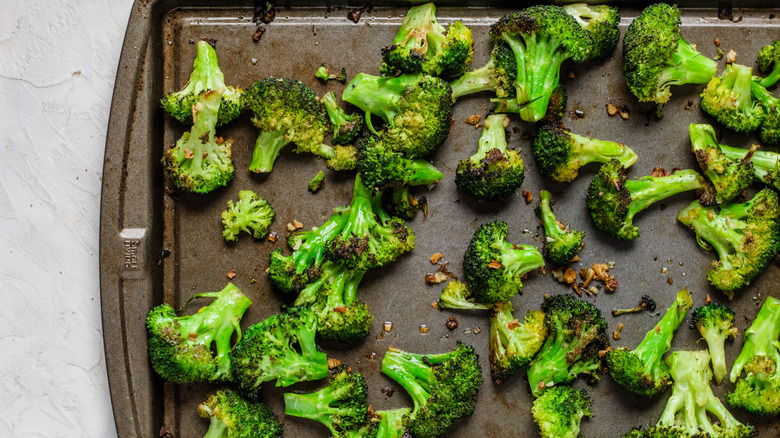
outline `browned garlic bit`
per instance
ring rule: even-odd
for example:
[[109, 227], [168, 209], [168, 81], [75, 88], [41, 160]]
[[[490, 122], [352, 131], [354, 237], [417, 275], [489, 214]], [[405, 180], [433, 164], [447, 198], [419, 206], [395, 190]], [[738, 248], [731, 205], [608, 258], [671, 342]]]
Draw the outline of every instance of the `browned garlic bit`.
[[607, 114], [611, 117], [615, 116], [618, 112], [618, 108], [612, 104], [610, 103], [609, 102], [606, 106], [607, 110]]
[[232, 268], [227, 274], [227, 278], [231, 280], [237, 276], [237, 274], [234, 269], [233, 271]]
[[442, 272], [437, 272], [433, 273], [429, 273], [425, 275], [425, 282], [430, 285], [431, 284], [436, 284], [440, 283], [444, 281], [448, 278], [447, 275]]
[[735, 62], [736, 61], [737, 53], [732, 49], [727, 53], [726, 58], [726, 62], [727, 64], [731, 64]]
[[619, 113], [620, 117], [625, 120], [627, 120], [629, 119], [629, 115], [628, 111], [624, 110], [620, 110]]
[[489, 268], [494, 269], [499, 269], [502, 267], [501, 263], [496, 260], [491, 260], [491, 261], [488, 265]]
[[573, 269], [569, 268], [567, 268], [565, 272], [563, 277], [564, 281], [568, 284], [573, 284], [576, 280], [576, 273]]
[[445, 325], [449, 330], [453, 330], [457, 328], [458, 326], [458, 322], [455, 316], [451, 316], [448, 320], [445, 324]]
[[342, 364], [341, 360], [334, 358], [327, 358], [328, 369], [332, 369], [337, 367]]
[[479, 122], [481, 120], [481, 116], [476, 114], [468, 116], [465, 120], [465, 123], [476, 126]]
[[421, 324], [419, 328], [420, 332], [424, 334], [429, 332], [429, 327], [425, 324]]
[[433, 264], [437, 264], [440, 259], [442, 258], [442, 254], [440, 253], [434, 253], [430, 258], [430, 262]]
[[621, 337], [621, 335], [620, 334], [624, 326], [622, 322], [618, 326], [617, 331], [616, 329], [613, 333], [613, 337], [615, 340], [619, 340]]
[[385, 332], [389, 332], [391, 331], [393, 327], [393, 323], [391, 321], [387, 321], [385, 322], [384, 323], [383, 328]]
[[267, 240], [273, 243], [275, 243], [278, 239], [278, 235], [277, 233], [272, 231], [273, 232], [270, 232], [267, 238]]

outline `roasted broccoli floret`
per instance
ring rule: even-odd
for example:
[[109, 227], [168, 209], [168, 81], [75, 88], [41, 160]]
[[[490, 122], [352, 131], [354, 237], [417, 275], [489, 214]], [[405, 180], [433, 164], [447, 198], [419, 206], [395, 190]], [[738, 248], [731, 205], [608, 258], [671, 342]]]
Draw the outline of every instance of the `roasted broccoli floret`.
[[200, 96], [211, 90], [221, 97], [216, 119], [216, 127], [225, 124], [239, 116], [243, 108], [240, 98], [242, 91], [240, 87], [226, 86], [223, 74], [219, 67], [215, 50], [208, 42], [202, 40], [197, 43], [196, 48], [197, 52], [193, 67], [193, 71], [186, 86], [180, 91], [167, 94], [161, 101], [162, 107], [167, 113], [181, 122], [188, 125], [193, 123], [193, 114], [192, 107], [200, 100]]
[[206, 400], [198, 406], [198, 413], [201, 418], [210, 418], [209, 428], [204, 438], [282, 438], [283, 425], [266, 404], [261, 401], [251, 400], [243, 397], [236, 392], [229, 390], [220, 390], [208, 396]]
[[724, 345], [726, 340], [733, 341], [738, 333], [737, 329], [734, 325], [735, 316], [735, 312], [727, 306], [715, 303], [710, 303], [703, 306], [695, 308], [692, 315], [692, 320], [699, 332], [707, 343], [709, 352], [711, 357], [713, 373], [717, 384], [720, 384], [727, 374], [727, 370]]
[[766, 298], [754, 321], [746, 331], [743, 349], [732, 367], [730, 375], [730, 381], [736, 384], [735, 390], [727, 395], [727, 400], [730, 405], [744, 409], [754, 415], [761, 416], [770, 415], [775, 416], [780, 415], [780, 346], [777, 341], [780, 336], [780, 300], [770, 296]]
[[432, 164], [424, 159], [407, 159], [404, 153], [394, 151], [382, 137], [373, 135], [367, 135], [358, 140], [358, 148], [357, 169], [364, 183], [368, 186], [378, 190], [385, 190], [393, 188], [401, 188], [411, 186], [428, 185], [437, 183], [443, 178], [443, 174]]
[[621, 18], [617, 7], [605, 5], [589, 5], [586, 3], [576, 3], [562, 6], [565, 12], [574, 17], [583, 29], [587, 31], [593, 40], [589, 59], [603, 59], [608, 57], [614, 52], [620, 37], [620, 31], [618, 27]]
[[752, 97], [751, 89], [752, 79], [752, 68], [736, 64], [728, 64], [722, 76], [716, 76], [711, 79], [701, 95], [701, 108], [716, 119], [720, 123], [729, 128], [741, 133], [750, 133], [757, 129], [762, 123], [765, 117], [765, 111], [762, 105]]
[[730, 202], [742, 194], [745, 189], [749, 187], [753, 180], [754, 175], [753, 166], [749, 159], [731, 160], [722, 152], [717, 140], [717, 136], [712, 126], [705, 124], [690, 124], [689, 129], [691, 140], [691, 149], [699, 164], [703, 173], [712, 184], [714, 189], [714, 199], [717, 204]]
[[497, 40], [492, 48], [491, 57], [486, 65], [465, 74], [451, 83], [453, 100], [463, 96], [484, 91], [492, 91], [499, 98], [506, 98], [513, 97], [516, 92], [514, 85], [517, 73], [517, 65], [514, 53], [508, 44]]
[[522, 277], [529, 272], [545, 265], [541, 253], [531, 245], [514, 245], [505, 240], [508, 233], [508, 225], [504, 222], [496, 221], [482, 225], [476, 230], [464, 255], [463, 268], [466, 281], [480, 302], [491, 303], [510, 300], [515, 294], [522, 291]]
[[545, 242], [543, 250], [545, 257], [553, 264], [559, 266], [564, 265], [570, 262], [584, 246], [583, 240], [585, 236], [583, 232], [569, 229], [554, 216], [550, 203], [551, 199], [551, 193], [543, 189], [540, 193], [540, 202], [538, 212], [540, 216], [545, 236]]
[[325, 83], [331, 80], [335, 80], [344, 84], [346, 83], [347, 77], [345, 68], [341, 68], [341, 70], [337, 73], [330, 73], [329, 68], [323, 64], [316, 71], [314, 76], [318, 79]]
[[611, 311], [612, 315], [615, 316], [632, 313], [637, 313], [643, 311], [655, 312], [656, 306], [656, 302], [651, 297], [647, 295], [643, 295], [640, 300], [637, 306], [633, 307], [634, 308], [620, 309], [615, 308]]
[[748, 150], [720, 144], [720, 149], [726, 157], [734, 161], [747, 160], [753, 164], [754, 178], [780, 191], [780, 154], [773, 152], [756, 150], [759, 145], [754, 145]]
[[545, 316], [545, 326], [550, 330], [542, 347], [528, 367], [528, 381], [534, 396], [540, 396], [546, 388], [568, 383], [580, 375], [585, 375], [588, 381], [593, 382], [599, 380], [602, 369], [602, 361], [598, 353], [609, 346], [609, 340], [606, 334], [607, 324], [598, 309], [592, 304], [569, 295], [552, 295], [544, 298], [541, 309]]
[[493, 114], [486, 117], [483, 130], [479, 139], [477, 153], [464, 160], [459, 161], [455, 177], [455, 182], [458, 189], [479, 200], [486, 201], [495, 201], [507, 198], [514, 194], [523, 182], [524, 176], [524, 165], [519, 153], [514, 150], [507, 150], [506, 134], [505, 129], [509, 122], [509, 118], [502, 114]]
[[387, 212], [392, 216], [408, 221], [413, 220], [421, 208], [425, 214], [427, 201], [425, 195], [418, 199], [413, 196], [408, 187], [385, 190], [382, 194], [382, 205]]
[[337, 367], [329, 377], [328, 385], [315, 392], [303, 394], [289, 393], [284, 393], [285, 414], [292, 416], [304, 418], [320, 422], [328, 428], [334, 437], [354, 437], [354, 432], [369, 425], [368, 407], [366, 400], [368, 392], [368, 387], [362, 375], [358, 372], [352, 372], [348, 367]]
[[192, 383], [210, 381], [231, 381], [231, 359], [230, 352], [233, 347], [231, 340], [234, 334], [240, 342], [241, 336], [239, 322], [245, 311], [251, 304], [251, 300], [241, 293], [231, 282], [222, 291], [197, 294], [192, 298], [210, 297], [216, 300], [195, 314], [186, 316], [177, 316], [176, 312], [169, 304], [162, 304], [152, 309], [147, 316], [148, 348], [153, 369], [165, 380], [175, 383]]
[[692, 306], [692, 298], [687, 288], [678, 292], [675, 300], [666, 313], [653, 329], [648, 332], [642, 342], [635, 349], [617, 348], [609, 351], [606, 356], [607, 368], [613, 380], [624, 389], [645, 397], [654, 397], [667, 390], [672, 383], [669, 368], [662, 358], [669, 349], [675, 332]]
[[770, 44], [763, 47], [757, 57], [757, 62], [760, 72], [768, 75], [758, 81], [759, 85], [766, 87], [770, 87], [777, 83], [780, 79], [780, 40], [774, 41]]
[[383, 65], [379, 68], [383, 76], [395, 76], [400, 73], [423, 73], [450, 81], [459, 77], [467, 71], [473, 57], [473, 39], [471, 30], [459, 20], [452, 22], [446, 30], [436, 19], [436, 7], [433, 2], [411, 7], [405, 17], [391, 46], [382, 49]]
[[174, 146], [165, 152], [162, 161], [168, 172], [169, 176], [176, 186], [190, 192], [199, 193], [208, 193], [229, 183], [235, 174], [235, 169], [232, 157], [232, 140], [225, 140], [221, 137], [216, 137], [215, 130], [218, 110], [220, 106], [221, 97], [214, 91], [200, 93], [200, 97], [192, 107], [193, 123], [191, 130], [184, 133]]
[[363, 116], [359, 111], [348, 115], [339, 105], [334, 92], [325, 93], [321, 100], [327, 112], [333, 131], [332, 143], [336, 145], [350, 145], [357, 139], [363, 127]]
[[311, 180], [308, 186], [308, 190], [313, 193], [317, 192], [321, 189], [323, 185], [324, 177], [325, 176], [323, 171], [319, 171]]
[[756, 194], [750, 201], [739, 204], [730, 204], [717, 207], [705, 207], [696, 202], [692, 203], [678, 214], [678, 220], [695, 232], [698, 245], [705, 249], [715, 249], [720, 260], [713, 262], [714, 268], [708, 274], [708, 281], [731, 299], [735, 291], [746, 286], [763, 271], [780, 248], [780, 207], [777, 194], [766, 188]]
[[627, 170], [616, 159], [603, 165], [590, 184], [587, 195], [586, 202], [590, 217], [598, 229], [614, 237], [625, 240], [633, 240], [639, 236], [641, 230], [633, 224], [634, 215], [655, 203], [682, 192], [706, 188], [706, 182], [701, 175], [690, 169], [680, 170], [670, 175], [657, 177], [647, 176], [634, 180], [627, 180]]
[[490, 352], [491, 376], [495, 382], [500, 383], [524, 369], [530, 362], [542, 346], [548, 333], [548, 328], [544, 325], [545, 315], [541, 310], [529, 310], [521, 323], [513, 316], [511, 302], [496, 303], [490, 318]]
[[449, 281], [441, 293], [437, 305], [440, 308], [460, 309], [473, 310], [488, 310], [493, 308], [494, 304], [490, 303], [481, 303], [476, 301], [476, 298], [466, 284], [460, 281], [454, 280]]
[[409, 438], [410, 436], [404, 424], [404, 418], [408, 416], [411, 411], [411, 408], [401, 408], [392, 410], [380, 411], [374, 413], [379, 417], [379, 424], [377, 429], [376, 438]]
[[441, 79], [421, 74], [403, 75], [396, 77], [381, 77], [360, 73], [347, 85], [341, 99], [356, 106], [365, 112], [365, 124], [373, 134], [380, 135], [374, 128], [371, 119], [372, 114], [381, 117], [385, 123], [385, 128], [381, 133], [382, 139], [390, 150], [403, 153], [405, 157], [411, 159], [426, 157], [435, 152], [448, 136], [452, 121], [452, 97], [450, 85]]
[[236, 241], [240, 232], [245, 231], [250, 234], [256, 239], [264, 239], [268, 234], [268, 229], [275, 216], [275, 212], [269, 203], [251, 190], [243, 190], [239, 192], [239, 201], [235, 203], [231, 200], [227, 201], [227, 210], [222, 212], [223, 235], [226, 241]]
[[249, 327], [240, 341], [236, 345], [232, 354], [232, 368], [234, 380], [245, 394], [255, 394], [264, 382], [275, 380], [277, 386], [286, 387], [298, 382], [318, 380], [326, 377], [328, 372], [327, 355], [318, 349], [315, 342], [317, 320], [313, 312], [306, 308], [294, 307], [288, 309], [286, 313], [272, 315], [264, 320]]
[[547, 390], [540, 396], [533, 401], [532, 412], [534, 422], [540, 427], [540, 434], [542, 438], [579, 438], [580, 424], [583, 417], [592, 417], [591, 405], [592, 401], [585, 390], [572, 388], [567, 386], [555, 386]]
[[621, 143], [584, 137], [573, 133], [557, 125], [543, 125], [538, 130], [537, 134], [532, 143], [532, 150], [540, 171], [545, 176], [559, 182], [570, 182], [576, 178], [581, 167], [589, 163], [606, 163], [614, 159], [618, 160], [624, 167], [629, 167], [637, 161], [637, 155], [628, 147]]
[[780, 145], [780, 99], [777, 98], [765, 88], [755, 82], [751, 83], [751, 92], [754, 98], [760, 102], [764, 109], [766, 115], [760, 127], [759, 137], [765, 145], [776, 146]]
[[450, 352], [438, 354], [422, 354], [406, 352], [393, 347], [389, 347], [382, 362], [382, 372], [393, 379], [408, 392], [414, 403], [414, 408], [405, 418], [406, 425], [411, 435], [417, 438], [434, 438], [442, 436], [460, 419], [471, 415], [476, 405], [476, 395], [482, 380], [481, 368], [478, 363], [478, 357], [473, 348], [458, 342], [457, 348]]
[[649, 6], [630, 24], [623, 40], [624, 73], [630, 91], [642, 102], [653, 102], [657, 103], [660, 118], [663, 105], [671, 98], [670, 86], [675, 85], [708, 83], [718, 70], [716, 62], [702, 55], [689, 43], [680, 34], [680, 10], [675, 6], [662, 3], [658, 3]]
[[[705, 350], [697, 351], [674, 351], [665, 360], [670, 369], [673, 380], [673, 392], [669, 399], [658, 423], [654, 426], [633, 430], [624, 436], [624, 438], [659, 438], [663, 437], [686, 438], [748, 438], [756, 434], [753, 426], [740, 423], [725, 407], [713, 393], [709, 383], [713, 375], [709, 366], [709, 353]], [[713, 421], [711, 416], [718, 420]]]

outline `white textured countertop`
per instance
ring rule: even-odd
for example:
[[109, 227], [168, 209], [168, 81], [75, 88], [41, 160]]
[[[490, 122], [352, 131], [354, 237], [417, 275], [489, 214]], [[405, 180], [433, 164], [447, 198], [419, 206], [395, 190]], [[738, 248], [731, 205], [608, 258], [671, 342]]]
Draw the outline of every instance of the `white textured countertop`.
[[107, 125], [115, 75], [132, 0], [66, 0], [58, 2], [39, 0], [0, 0], [0, 203], [0, 437], [35, 437], [116, 436], [106, 375], [100, 311], [98, 242], [101, 178]]

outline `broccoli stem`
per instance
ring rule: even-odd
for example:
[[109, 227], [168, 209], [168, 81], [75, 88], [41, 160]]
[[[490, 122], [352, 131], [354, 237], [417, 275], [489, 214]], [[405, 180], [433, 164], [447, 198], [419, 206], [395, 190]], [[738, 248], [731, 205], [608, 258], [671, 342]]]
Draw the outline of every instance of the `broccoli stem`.
[[699, 52], [684, 39], [680, 38], [678, 42], [678, 46], [674, 55], [667, 60], [666, 65], [663, 69], [659, 78], [659, 83], [665, 85], [702, 84], [708, 83], [717, 72], [717, 63], [711, 59], [704, 56]]
[[[770, 108], [780, 106], [780, 99], [775, 98], [766, 88], [762, 86], [758, 83], [750, 80], [749, 84], [750, 86], [750, 93], [768, 110]], [[750, 72], [750, 68], [748, 67], [741, 66], [748, 70]]]
[[616, 158], [624, 167], [629, 167], [637, 161], [637, 156], [635, 152], [621, 143], [585, 137], [569, 132], [568, 135], [572, 142], [572, 149], [576, 152], [572, 155], [576, 155], [579, 162], [583, 165], [593, 162], [606, 163]]
[[363, 110], [365, 114], [365, 123], [371, 132], [378, 135], [372, 124], [371, 115], [374, 114], [382, 118], [390, 127], [394, 126], [394, 118], [398, 113], [399, 106], [404, 90], [408, 87], [413, 87], [420, 81], [421, 75], [404, 75], [393, 78], [375, 76], [364, 73], [358, 73], [343, 91], [342, 100], [352, 104]]
[[305, 418], [317, 421], [327, 425], [330, 429], [330, 418], [338, 416], [339, 412], [338, 406], [334, 407], [330, 405], [336, 398], [334, 390], [331, 386], [327, 386], [315, 392], [303, 394], [288, 393], [284, 393], [285, 414], [288, 415]]
[[558, 223], [551, 209], [550, 203], [551, 199], [551, 195], [549, 191], [543, 190], [540, 193], [540, 210], [542, 222], [546, 238], [550, 239], [554, 239], [567, 233], [559, 227]]
[[777, 83], [780, 79], [780, 61], [778, 61], [775, 66], [775, 67], [766, 77], [762, 78], [755, 83], [765, 88], [770, 87]]
[[353, 117], [348, 116], [341, 107], [336, 100], [335, 93], [331, 91], [327, 93], [321, 98], [321, 102], [324, 106], [329, 117], [331, 124], [335, 130], [345, 125], [353, 123]]
[[176, 93], [180, 95], [186, 95], [200, 89], [217, 91], [225, 87], [224, 75], [219, 67], [216, 53], [213, 47], [207, 41], [199, 41], [196, 48], [197, 52], [195, 60], [193, 64], [193, 70], [188, 83], [184, 89]]
[[405, 17], [393, 42], [393, 45], [408, 48], [420, 56], [425, 56], [430, 48], [437, 47], [443, 43], [443, 38], [437, 41], [437, 34], [445, 35], [446, 31], [437, 21], [435, 16], [436, 8], [433, 2], [432, 2], [410, 8]]
[[634, 215], [643, 210], [654, 203], [683, 192], [700, 189], [705, 187], [706, 183], [702, 177], [696, 172], [690, 169], [684, 169], [667, 176], [659, 177], [646, 176], [637, 180], [629, 180], [625, 181], [624, 186], [630, 192], [631, 199], [626, 216], [626, 222], [630, 224]]
[[499, 250], [501, 254], [501, 265], [508, 270], [523, 273], [529, 272], [540, 267], [544, 266], [544, 261], [540, 252], [535, 247], [528, 245], [514, 245], [504, 240], [496, 245], [500, 245]]
[[226, 438], [230, 436], [230, 432], [229, 427], [226, 423], [219, 419], [215, 416], [211, 416], [209, 428], [204, 438]]
[[[414, 415], [420, 408], [424, 407], [431, 394], [431, 387], [435, 384], [437, 379], [433, 372], [432, 368], [415, 355], [390, 347], [387, 351], [382, 363], [381, 371], [401, 385], [411, 397], [414, 403]], [[430, 364], [435, 364], [429, 360], [437, 355], [431, 356], [427, 356]]]
[[691, 295], [687, 288], [678, 292], [675, 301], [653, 330], [649, 331], [643, 340], [632, 352], [638, 356], [645, 365], [644, 373], [652, 375], [656, 364], [660, 362], [663, 355], [669, 350], [674, 334], [693, 304]]
[[411, 171], [408, 180], [410, 186], [416, 186], [436, 184], [443, 178], [443, 174], [431, 163], [423, 159], [410, 160], [407, 169]]
[[[697, 243], [706, 250], [715, 249], [718, 254], [721, 266], [727, 269], [731, 269], [730, 259], [735, 252], [735, 245], [742, 241], [744, 235], [734, 230], [745, 228], [735, 226], [746, 217], [751, 206], [750, 202], [739, 204], [730, 204], [726, 213], [724, 206], [718, 216], [710, 217], [711, 209], [701, 208], [699, 202], [693, 202], [678, 214], [678, 219], [685, 225], [693, 226], [696, 233]], [[696, 227], [697, 223], [704, 224]]]
[[252, 159], [249, 167], [250, 171], [258, 173], [266, 173], [271, 172], [275, 161], [285, 146], [289, 144], [283, 131], [274, 131], [270, 132], [262, 131], [258, 136], [255, 147], [253, 151]]
[[749, 150], [723, 145], [719, 145], [725, 156], [731, 160], [736, 161], [745, 159], [749, 159], [753, 165], [754, 173], [755, 178], [764, 183], [773, 186], [780, 191], [780, 154], [774, 152], [762, 151], [756, 151], [754, 147]]
[[[340, 232], [349, 216], [345, 211], [337, 211], [325, 223], [313, 231], [306, 232], [306, 235], [302, 237], [305, 241], [299, 248], [293, 248], [294, 252], [292, 256], [296, 269], [296, 274], [301, 274], [311, 266], [320, 266], [324, 258], [326, 244]], [[306, 249], [298, 250], [303, 248], [304, 244]]]
[[600, 361], [580, 362], [579, 358], [584, 348], [598, 337], [598, 327], [594, 326], [577, 339], [577, 344], [571, 345], [565, 345], [566, 329], [561, 328], [554, 331], [555, 336], [548, 335], [540, 351], [544, 355], [531, 362], [527, 371], [528, 380], [532, 393], [536, 396], [540, 395], [544, 388], [559, 383], [568, 383], [580, 374], [600, 369], [601, 365]]
[[404, 417], [411, 413], [411, 408], [400, 408], [398, 409], [376, 412], [380, 416], [380, 420], [376, 436], [379, 438], [403, 438], [405, 428], [403, 422]]
[[780, 358], [777, 352], [778, 348], [778, 338], [780, 338], [780, 301], [776, 298], [769, 296], [763, 304], [751, 326], [745, 331], [745, 342], [742, 350], [732, 367], [730, 375], [730, 381], [734, 384], [741, 374], [744, 367], [756, 356], [763, 356], [772, 358], [776, 364], [780, 364]]
[[453, 101], [462, 96], [481, 92], [495, 90], [498, 85], [495, 77], [496, 73], [494, 60], [492, 59], [484, 66], [466, 73], [461, 77], [450, 83], [452, 90], [452, 95]]
[[737, 64], [731, 64], [727, 70], [721, 82], [722, 85], [730, 89], [736, 97], [736, 107], [742, 112], [748, 114], [752, 112], [753, 102], [751, 98], [752, 78], [752, 69], [746, 66]]
[[490, 114], [485, 120], [483, 129], [478, 142], [478, 149], [476, 153], [469, 158], [474, 163], [480, 162], [490, 150], [497, 149], [502, 153], [506, 151], [507, 145], [505, 127], [504, 122], [508, 120], [506, 115], [502, 114]]

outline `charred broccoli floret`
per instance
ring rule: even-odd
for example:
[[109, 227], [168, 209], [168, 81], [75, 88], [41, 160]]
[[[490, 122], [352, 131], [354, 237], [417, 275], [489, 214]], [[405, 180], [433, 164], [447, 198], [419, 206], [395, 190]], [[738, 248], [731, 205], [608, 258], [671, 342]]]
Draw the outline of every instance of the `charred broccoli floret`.
[[697, 329], [707, 343], [709, 352], [711, 357], [713, 373], [717, 384], [720, 384], [727, 374], [727, 369], [724, 345], [726, 340], [734, 340], [738, 332], [734, 325], [735, 313], [732, 309], [725, 305], [714, 303], [710, 303], [703, 306], [695, 308], [692, 315], [692, 320]]
[[780, 40], [774, 41], [770, 44], [763, 47], [757, 57], [757, 62], [760, 72], [767, 74], [767, 76], [759, 80], [758, 84], [764, 87], [770, 87], [777, 83], [780, 79]]
[[363, 127], [363, 116], [359, 111], [348, 115], [339, 105], [334, 92], [325, 93], [321, 100], [327, 112], [333, 131], [332, 143], [336, 145], [350, 145], [357, 139]]
[[382, 205], [387, 212], [392, 216], [408, 221], [413, 220], [421, 208], [425, 214], [427, 201], [425, 195], [419, 198], [415, 198], [408, 187], [385, 190], [382, 194]]
[[517, 65], [514, 53], [508, 44], [497, 40], [493, 46], [490, 59], [486, 65], [465, 74], [451, 83], [453, 100], [466, 95], [487, 91], [492, 91], [499, 98], [506, 98], [513, 97], [516, 92], [514, 85], [517, 74]]
[[735, 161], [748, 160], [753, 164], [754, 178], [780, 191], [780, 154], [773, 152], [756, 150], [759, 145], [754, 145], [748, 150], [720, 144], [720, 148], [724, 155], [728, 158]]
[[711, 79], [701, 95], [701, 108], [716, 119], [720, 123], [729, 128], [741, 133], [750, 133], [760, 127], [765, 117], [765, 111], [762, 105], [752, 97], [751, 89], [752, 79], [752, 68], [736, 64], [728, 64], [722, 76], [716, 76]]
[[443, 174], [432, 164], [424, 159], [407, 159], [404, 153], [394, 151], [382, 137], [373, 135], [367, 135], [358, 140], [358, 149], [357, 168], [361, 178], [366, 185], [377, 190], [384, 190], [411, 186], [428, 185], [437, 183], [443, 178]]
[[545, 235], [544, 254], [547, 259], [552, 263], [559, 266], [569, 263], [574, 257], [585, 246], [583, 241], [585, 234], [580, 231], [567, 229], [554, 215], [550, 204], [551, 198], [551, 193], [543, 189], [540, 193], [540, 203], [538, 211], [540, 216]]
[[764, 109], [766, 115], [760, 127], [759, 136], [761, 140], [765, 145], [776, 146], [780, 145], [780, 100], [762, 86], [754, 82], [751, 85], [751, 92], [754, 98], [760, 102]]
[[490, 303], [483, 303], [477, 302], [476, 298], [466, 284], [457, 280], [449, 281], [441, 293], [437, 305], [440, 308], [460, 309], [471, 310], [488, 310], [493, 308], [494, 304]]
[[283, 425], [266, 404], [261, 401], [251, 400], [243, 397], [233, 390], [220, 390], [208, 396], [206, 400], [198, 406], [198, 413], [201, 418], [210, 418], [210, 426], [204, 438], [282, 438]]
[[605, 5], [589, 5], [586, 3], [577, 3], [562, 6], [565, 12], [573, 16], [584, 30], [588, 32], [593, 40], [589, 59], [603, 59], [608, 57], [614, 52], [620, 37], [620, 31], [618, 27], [621, 18], [617, 7]]
[[723, 153], [717, 140], [717, 136], [712, 126], [705, 124], [690, 124], [689, 129], [691, 140], [691, 149], [699, 164], [705, 177], [713, 184], [715, 200], [718, 204], [731, 202], [740, 195], [752, 183], [754, 175], [753, 166], [749, 159], [731, 160]]
[[549, 330], [545, 324], [545, 314], [538, 310], [529, 310], [521, 323], [513, 316], [511, 302], [495, 303], [490, 319], [490, 353], [491, 375], [494, 381], [499, 383], [518, 373], [528, 365], [542, 346]]
[[236, 241], [240, 232], [244, 231], [251, 234], [256, 239], [264, 239], [268, 234], [268, 229], [275, 216], [275, 212], [269, 203], [261, 197], [250, 190], [243, 190], [239, 192], [239, 201], [235, 203], [229, 199], [227, 203], [227, 210], [222, 212], [223, 236], [227, 241]]
[[325, 83], [331, 80], [335, 80], [344, 84], [346, 83], [347, 77], [345, 68], [341, 68], [338, 73], [330, 73], [329, 68], [324, 64], [319, 67], [315, 73], [315, 77]]
[[547, 390], [533, 402], [532, 413], [534, 421], [540, 427], [540, 434], [542, 438], [579, 438], [580, 424], [583, 417], [592, 417], [591, 405], [592, 401], [585, 390], [572, 388], [567, 386], [555, 386]]

